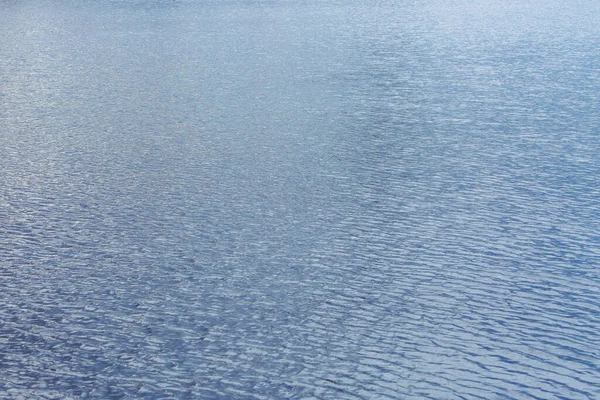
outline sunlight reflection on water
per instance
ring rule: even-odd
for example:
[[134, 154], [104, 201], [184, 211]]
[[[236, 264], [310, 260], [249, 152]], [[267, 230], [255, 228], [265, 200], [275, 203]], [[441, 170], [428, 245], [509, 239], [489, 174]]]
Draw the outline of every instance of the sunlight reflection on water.
[[597, 47], [599, 9], [589, 4], [481, 2], [384, 2], [374, 5], [320, 1], [299, 2], [115, 1], [89, 3], [12, 1], [0, 4], [0, 282], [0, 397], [37, 399], [80, 398], [547, 398], [592, 399], [600, 395], [599, 370], [600, 143], [597, 94], [600, 90]]

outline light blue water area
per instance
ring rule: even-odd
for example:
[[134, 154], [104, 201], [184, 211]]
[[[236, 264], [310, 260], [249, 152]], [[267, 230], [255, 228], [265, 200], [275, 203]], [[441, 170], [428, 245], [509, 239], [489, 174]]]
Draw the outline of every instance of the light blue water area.
[[0, 2], [0, 399], [284, 399], [600, 399], [600, 6], [585, 1], [355, 1], [61, 0], [15, 0]]

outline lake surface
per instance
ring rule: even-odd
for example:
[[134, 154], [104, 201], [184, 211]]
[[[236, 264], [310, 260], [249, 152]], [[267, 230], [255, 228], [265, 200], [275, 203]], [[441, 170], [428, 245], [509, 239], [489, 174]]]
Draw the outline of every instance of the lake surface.
[[600, 3], [585, 1], [431, 0], [384, 1], [114, 0], [6, 0], [0, 4], [0, 399], [600, 399]]

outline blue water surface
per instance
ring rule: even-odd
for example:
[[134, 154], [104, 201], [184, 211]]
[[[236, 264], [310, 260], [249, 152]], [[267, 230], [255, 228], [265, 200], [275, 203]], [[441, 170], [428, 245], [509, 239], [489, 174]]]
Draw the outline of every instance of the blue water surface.
[[331, 0], [88, 0], [10, 0], [0, 4], [0, 399], [600, 399], [600, 3], [584, 1], [434, 0], [335, 1]]

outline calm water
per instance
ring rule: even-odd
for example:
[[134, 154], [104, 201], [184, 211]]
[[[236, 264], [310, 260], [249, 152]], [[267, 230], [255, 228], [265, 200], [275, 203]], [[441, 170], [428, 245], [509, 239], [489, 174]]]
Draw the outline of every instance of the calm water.
[[2, 399], [594, 399], [600, 397], [600, 3], [584, 1], [432, 0], [338, 2], [326, 0], [253, 1], [247, 0], [9, 0], [0, 2], [0, 394]]

